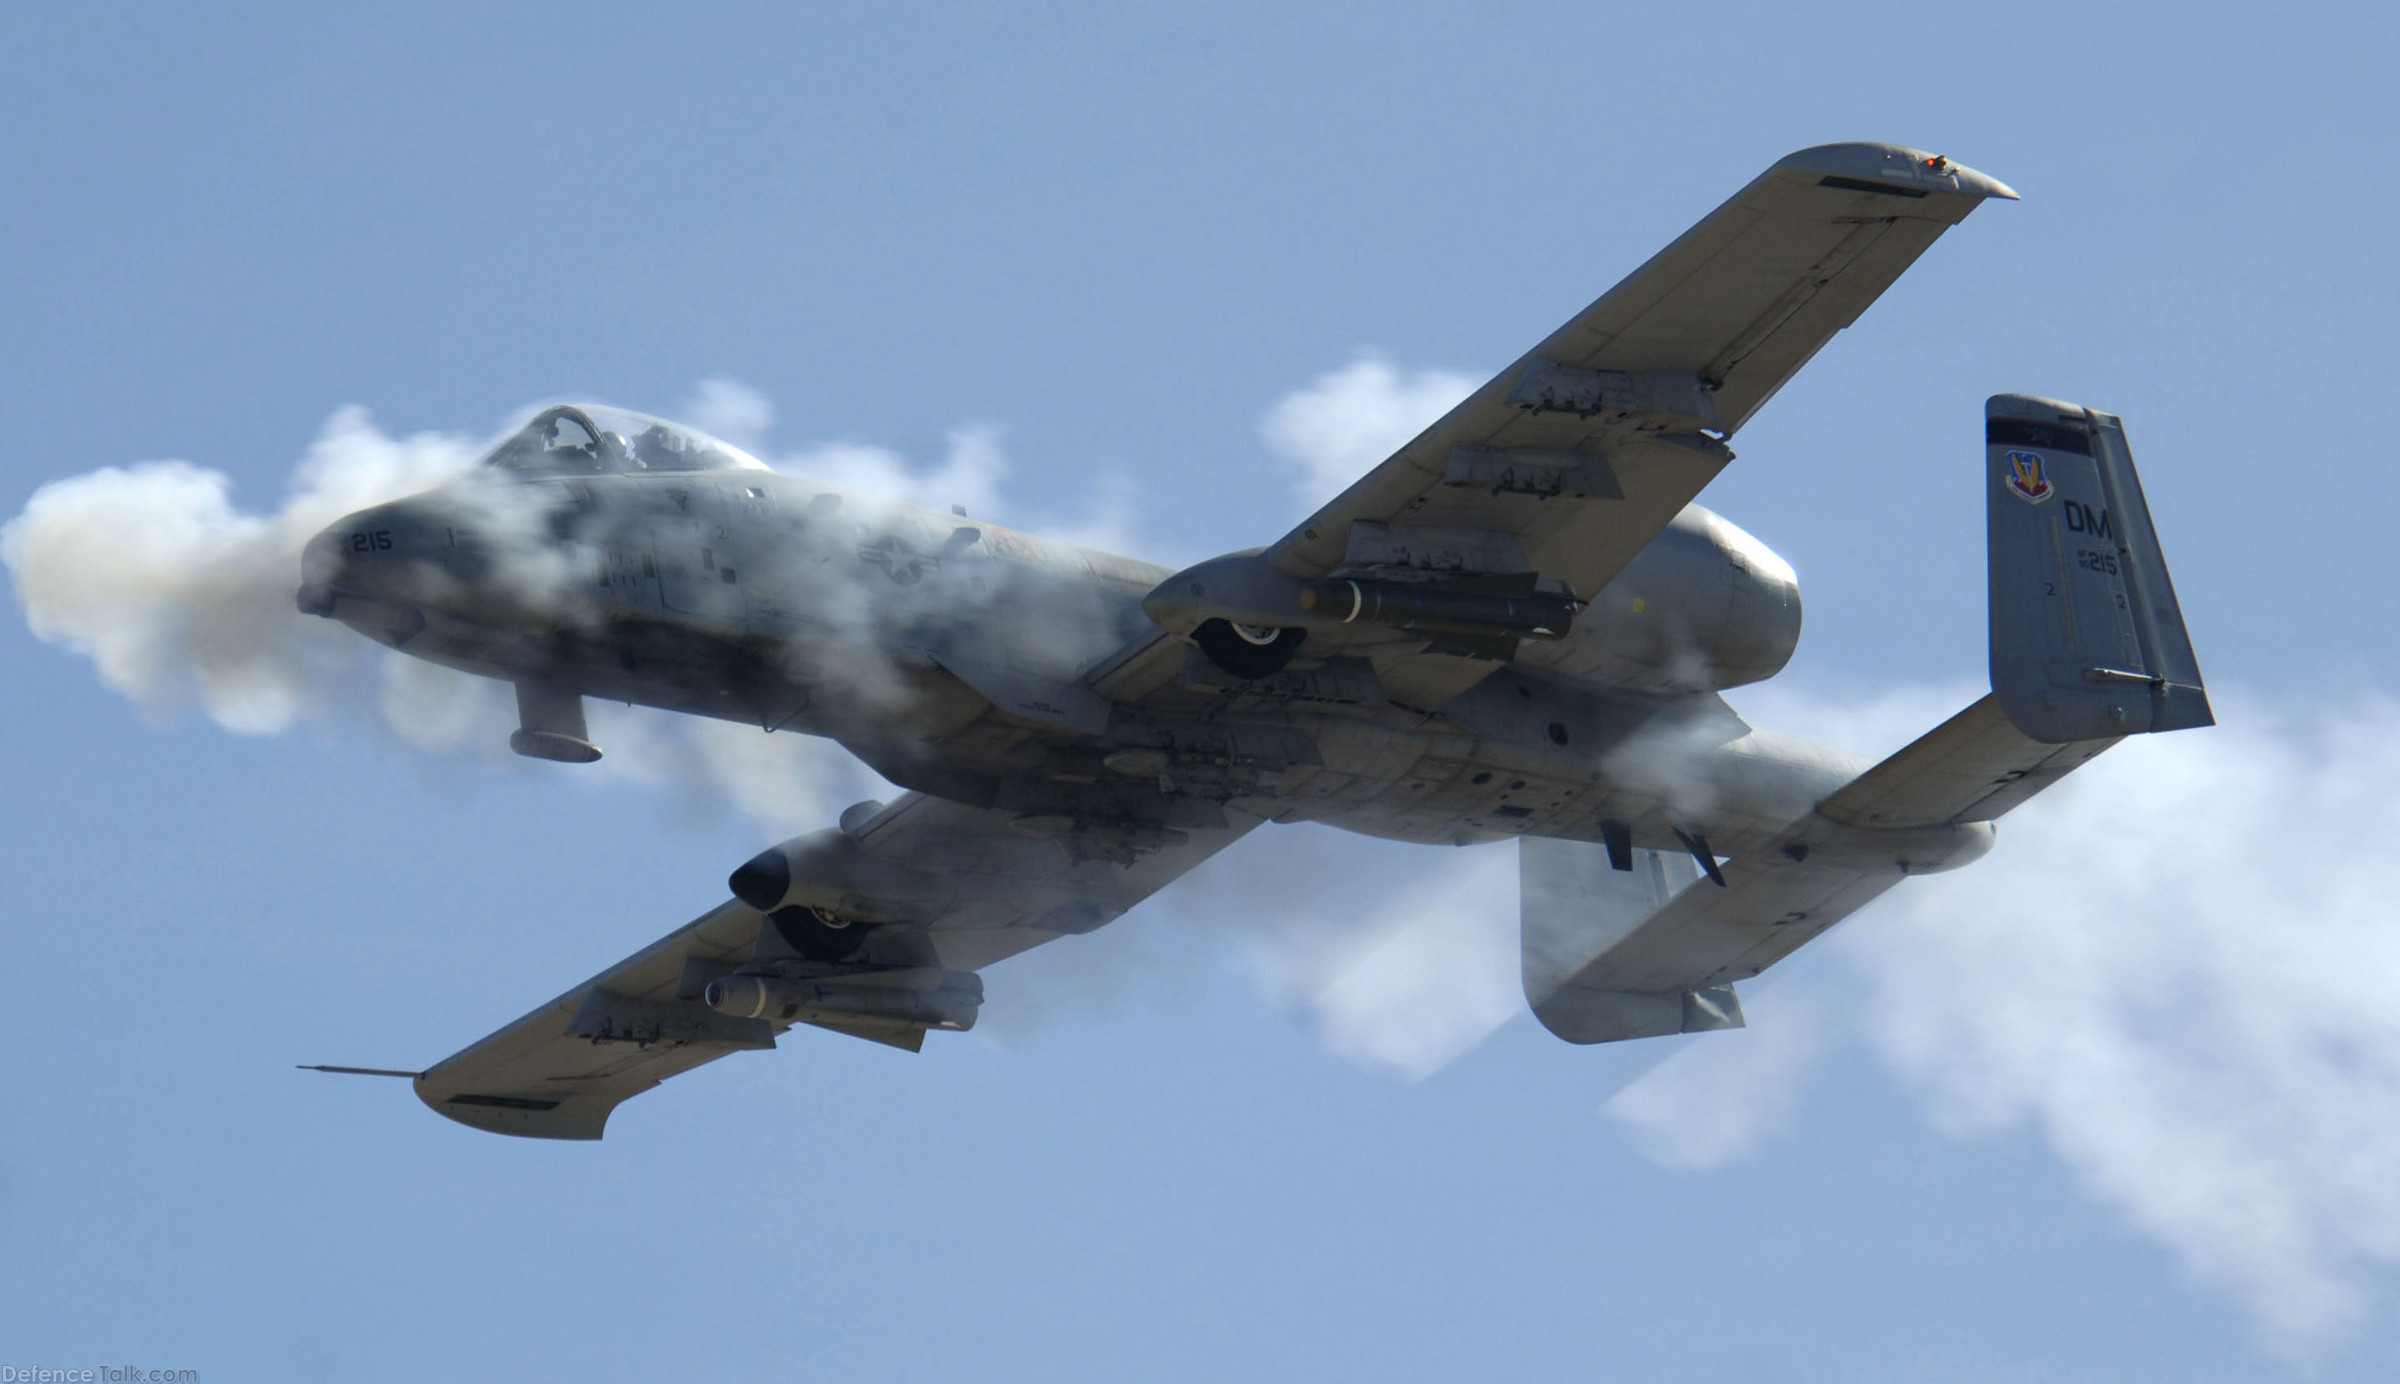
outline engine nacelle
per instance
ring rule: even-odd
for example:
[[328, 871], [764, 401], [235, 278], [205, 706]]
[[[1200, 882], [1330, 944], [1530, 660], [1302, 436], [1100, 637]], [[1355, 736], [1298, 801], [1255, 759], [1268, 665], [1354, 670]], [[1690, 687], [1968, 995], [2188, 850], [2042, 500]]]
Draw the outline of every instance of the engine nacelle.
[[1889, 860], [1908, 876], [1941, 873], [1964, 867], [1988, 855], [1996, 841], [1996, 829], [1990, 821], [1901, 828], [1851, 827], [1837, 834], [1829, 844], [1847, 851], [1862, 851]]
[[1796, 647], [1803, 617], [1796, 577], [1790, 566], [1752, 535], [1705, 508], [1690, 505], [1584, 607], [1564, 640], [1522, 645], [1519, 662], [1636, 692], [1671, 695], [1730, 688], [1770, 678], [1787, 664]]
[[[739, 901], [770, 916], [790, 908], [817, 909], [846, 922], [877, 924], [917, 920], [939, 910], [955, 887], [946, 875], [861, 852], [848, 829], [827, 829], [790, 839], [759, 853], [734, 871], [727, 881], [730, 891]], [[844, 824], [853, 824], [861, 813], [857, 807], [844, 814]]]
[[[1770, 678], [1787, 664], [1797, 645], [1802, 615], [1797, 581], [1791, 567], [1752, 535], [1702, 506], [1687, 507], [1579, 610], [1551, 590], [1533, 587], [1509, 595], [1474, 587], [1493, 573], [1404, 586], [1336, 579], [1307, 583], [1276, 570], [1254, 551], [1230, 554], [1194, 566], [1162, 583], [1143, 600], [1144, 613], [1166, 629], [1192, 634], [1215, 662], [1242, 677], [1262, 676], [1289, 660], [1303, 631], [1336, 629], [1351, 621], [1518, 640], [1513, 655], [1524, 664], [1635, 692], [1670, 696], [1733, 687]], [[1233, 639], [1247, 629], [1261, 647], [1280, 633], [1290, 643], [1252, 661]]]

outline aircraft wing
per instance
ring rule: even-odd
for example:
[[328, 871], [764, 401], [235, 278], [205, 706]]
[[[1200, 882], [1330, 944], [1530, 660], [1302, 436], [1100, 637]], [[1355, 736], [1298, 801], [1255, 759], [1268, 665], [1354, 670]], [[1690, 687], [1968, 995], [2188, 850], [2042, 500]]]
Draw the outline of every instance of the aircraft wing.
[[[1922, 151], [1880, 144], [1837, 144], [1804, 150], [1784, 158], [1265, 552], [1283, 575], [1303, 580], [1398, 565], [1488, 573], [1536, 571], [1587, 599], [1608, 583], [1733, 457], [1724, 442], [1838, 331], [1849, 324], [1943, 233], [1987, 198], [2016, 196], [1996, 180]], [[1481, 672], [1491, 664], [1426, 654]]]
[[[845, 827], [787, 843], [788, 902], [767, 912], [732, 899], [415, 1077], [415, 1089], [427, 1106], [460, 1123], [496, 1133], [559, 1139], [599, 1139], [615, 1106], [679, 1073], [740, 1050], [775, 1048], [779, 1036], [801, 1023], [917, 1051], [927, 1030], [971, 1028], [982, 991], [976, 971], [1044, 942], [1102, 926], [1252, 829], [1261, 819], [1231, 808], [1173, 829], [1054, 821], [909, 794]], [[864, 940], [855, 954], [825, 962], [826, 918], [848, 914]], [[751, 986], [736, 1004], [708, 1004], [711, 982]]]

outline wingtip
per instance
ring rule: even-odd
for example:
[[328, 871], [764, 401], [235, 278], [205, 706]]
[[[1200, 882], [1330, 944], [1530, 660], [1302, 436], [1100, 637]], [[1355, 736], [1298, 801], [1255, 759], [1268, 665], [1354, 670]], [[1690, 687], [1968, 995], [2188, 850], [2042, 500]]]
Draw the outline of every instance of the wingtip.
[[1825, 176], [1886, 181], [1920, 187], [1942, 188], [1987, 198], [2021, 200], [2019, 193], [1995, 178], [1936, 153], [1897, 144], [1863, 141], [1826, 144], [1797, 151], [1776, 162], [1773, 170], [1809, 173]]
[[2022, 201], [2021, 195], [2008, 185], [1977, 170], [1960, 165], [1952, 166], [1962, 185], [1971, 186], [1982, 192], [1987, 198], [2016, 201]]

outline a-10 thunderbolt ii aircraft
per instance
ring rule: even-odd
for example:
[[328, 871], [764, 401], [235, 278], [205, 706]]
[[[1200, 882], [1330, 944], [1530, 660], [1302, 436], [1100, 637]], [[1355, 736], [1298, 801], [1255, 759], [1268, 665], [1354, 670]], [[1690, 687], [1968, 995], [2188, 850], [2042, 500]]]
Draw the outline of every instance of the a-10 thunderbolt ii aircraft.
[[520, 754], [591, 761], [583, 699], [603, 698], [833, 738], [904, 791], [740, 864], [727, 902], [414, 1078], [421, 1099], [452, 1120], [508, 1135], [594, 1140], [617, 1104], [668, 1077], [805, 1025], [906, 1048], [976, 1021], [985, 968], [1042, 943], [1099, 928], [1263, 823], [1307, 821], [1426, 844], [1520, 838], [1525, 989], [1538, 1020], [1568, 1042], [1591, 1043], [1741, 1026], [1738, 987], [1907, 876], [1958, 867], [1988, 851], [1996, 818], [2129, 734], [2211, 724], [2211, 712], [2118, 418], [2049, 399], [1999, 394], [1986, 414], [1992, 692], [1880, 764], [1746, 726], [1718, 693], [1777, 673], [1794, 650], [1802, 613], [1791, 567], [1693, 498], [1734, 458], [1727, 441], [1837, 331], [1851, 322], [1944, 231], [2008, 187], [1944, 158], [1901, 147], [1843, 143], [1784, 159], [1285, 536], [1180, 572], [785, 476], [701, 432], [600, 407], [549, 407], [457, 484], [347, 516], [307, 545], [298, 603], [407, 654], [515, 684]]

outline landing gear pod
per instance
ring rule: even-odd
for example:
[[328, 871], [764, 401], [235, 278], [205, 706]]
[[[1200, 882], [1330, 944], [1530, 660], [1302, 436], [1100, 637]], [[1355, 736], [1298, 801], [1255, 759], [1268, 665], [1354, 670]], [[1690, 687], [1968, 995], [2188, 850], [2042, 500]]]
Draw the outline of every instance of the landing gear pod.
[[590, 741], [581, 695], [519, 682], [516, 687], [521, 728], [511, 735], [510, 748], [519, 755], [566, 763], [590, 763], [602, 758], [602, 751]]

